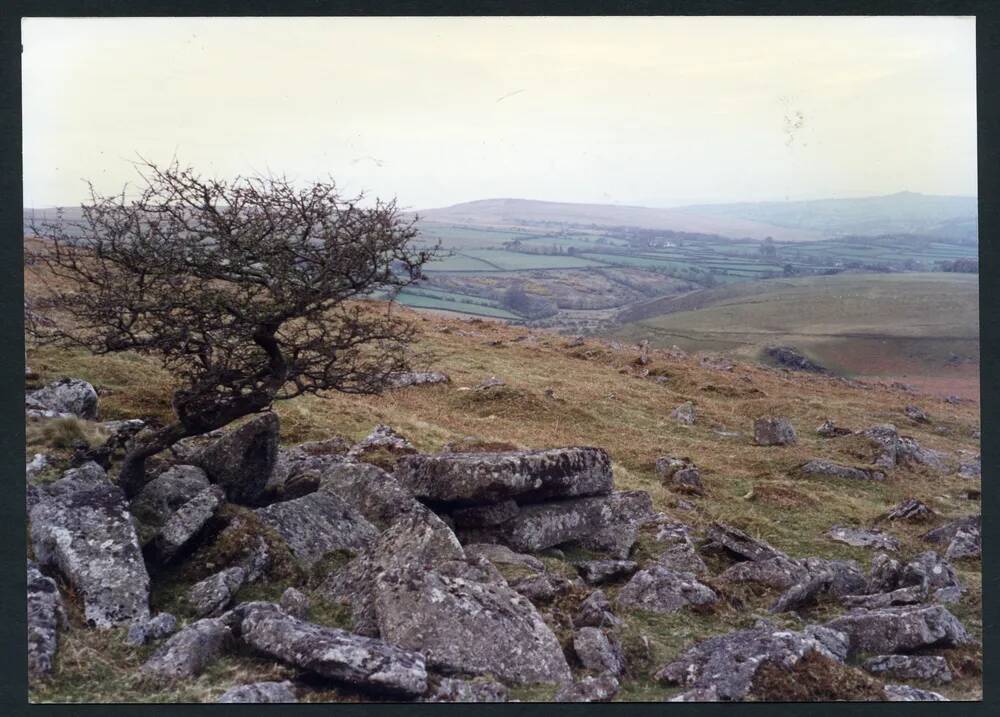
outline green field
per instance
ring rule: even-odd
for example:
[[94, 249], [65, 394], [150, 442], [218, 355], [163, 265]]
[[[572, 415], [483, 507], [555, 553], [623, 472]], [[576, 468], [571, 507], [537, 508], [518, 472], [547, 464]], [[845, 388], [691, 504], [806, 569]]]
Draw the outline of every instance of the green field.
[[[410, 307], [432, 309], [467, 314], [500, 318], [517, 321], [523, 317], [499, 307], [472, 300], [468, 297], [464, 300], [450, 300], [440, 297], [419, 295], [404, 291], [396, 297], [399, 303]], [[451, 296], [458, 297], [462, 295], [455, 294]], [[447, 292], [438, 292], [444, 294]]]

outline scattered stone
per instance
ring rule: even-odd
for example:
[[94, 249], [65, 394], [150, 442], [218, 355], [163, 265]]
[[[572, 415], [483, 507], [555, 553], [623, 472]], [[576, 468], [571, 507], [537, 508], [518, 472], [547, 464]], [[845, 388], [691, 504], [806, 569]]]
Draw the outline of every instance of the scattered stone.
[[178, 620], [172, 613], [160, 613], [148, 620], [135, 622], [129, 628], [125, 641], [127, 645], [134, 647], [142, 646], [152, 641], [162, 639], [176, 633], [178, 626]]
[[828, 372], [827, 369], [811, 360], [792, 347], [778, 346], [769, 346], [764, 349], [765, 354], [778, 364], [779, 366], [793, 370], [800, 371], [824, 374]]
[[238, 686], [230, 689], [223, 693], [216, 702], [220, 703], [296, 703], [297, 699], [293, 690], [293, 684], [289, 681], [281, 682], [260, 682]]
[[347, 455], [357, 460], [363, 461], [373, 454], [382, 454], [387, 453], [397, 459], [401, 456], [409, 455], [417, 453], [416, 448], [404, 437], [388, 426], [383, 424], [378, 424], [369, 435], [351, 448]]
[[900, 547], [899, 541], [894, 537], [881, 531], [841, 526], [834, 526], [825, 534], [832, 540], [856, 547], [864, 547], [897, 552]]
[[848, 435], [852, 433], [851, 429], [837, 426], [829, 419], [827, 419], [816, 429], [816, 433], [822, 437], [827, 438], [833, 438]]
[[603, 702], [610, 702], [619, 691], [620, 685], [617, 679], [609, 673], [595, 677], [589, 676], [585, 677], [580, 681], [566, 686], [560, 689], [553, 698], [555, 702], [576, 703]]
[[573, 648], [583, 667], [598, 673], [608, 673], [620, 678], [625, 670], [625, 661], [620, 646], [603, 631], [595, 627], [582, 627], [575, 634], [573, 640]]
[[593, 560], [577, 563], [576, 566], [583, 580], [590, 585], [595, 585], [607, 582], [612, 582], [629, 576], [636, 572], [639, 566], [636, 562], [628, 560]]
[[670, 413], [670, 417], [682, 425], [693, 425], [697, 419], [697, 412], [695, 406], [690, 400], [674, 408]]
[[158, 528], [163, 526], [174, 513], [203, 490], [209, 487], [210, 483], [204, 471], [196, 466], [184, 465], [175, 465], [165, 471], [145, 485], [131, 501], [130, 510], [137, 520], [146, 525]]
[[656, 564], [635, 574], [632, 578], [621, 590], [617, 598], [617, 604], [623, 607], [638, 608], [659, 613], [670, 613], [675, 612], [686, 606], [702, 607], [714, 604], [719, 598], [712, 589], [698, 581], [692, 573], [681, 573]]
[[970, 528], [968, 529], [959, 529], [956, 533], [954, 538], [948, 547], [945, 554], [945, 558], [949, 560], [954, 560], [968, 558], [980, 558], [982, 553], [981, 531], [977, 528]]
[[400, 460], [395, 473], [397, 480], [417, 498], [440, 503], [473, 504], [495, 503], [513, 498], [522, 503], [547, 499], [609, 494], [612, 489], [612, 473], [610, 459], [602, 448], [571, 447], [534, 451], [422, 455], [408, 456]]
[[700, 470], [687, 458], [677, 458], [670, 456], [664, 456], [656, 460], [656, 470], [664, 485], [672, 487], [683, 492], [699, 495], [704, 495], [704, 489], [700, 479]]
[[901, 563], [884, 553], [880, 553], [873, 557], [867, 593], [880, 593], [892, 591], [899, 586], [902, 569]]
[[621, 624], [621, 620], [612, 612], [612, 607], [602, 590], [595, 590], [582, 602], [572, 619], [574, 625], [578, 627], [613, 627]]
[[58, 570], [73, 587], [82, 600], [86, 622], [93, 627], [106, 628], [148, 618], [149, 578], [124, 494], [120, 488], [111, 484], [100, 467], [92, 463], [66, 473], [51, 485], [39, 489], [29, 515], [31, 542], [38, 565]]
[[972, 639], [958, 619], [941, 605], [891, 607], [872, 610], [856, 609], [847, 614], [826, 623], [826, 627], [842, 632], [849, 637], [851, 653], [859, 652], [881, 654], [905, 652], [931, 647], [953, 647], [968, 643]]
[[859, 434], [870, 442], [875, 451], [873, 463], [883, 468], [894, 468], [898, 461], [899, 437], [896, 427], [892, 424], [882, 424], [865, 430]]
[[950, 701], [945, 697], [938, 693], [920, 689], [905, 685], [896, 685], [886, 684], [884, 690], [885, 694], [888, 701], [895, 702], [930, 701]]
[[948, 472], [948, 465], [944, 455], [940, 452], [930, 449], [923, 448], [916, 440], [908, 437], [900, 437], [897, 455], [897, 462], [901, 465], [919, 465], [926, 466], [938, 472]]
[[170, 562], [179, 556], [184, 548], [196, 537], [222, 504], [224, 499], [223, 489], [218, 486], [211, 486], [202, 490], [173, 513], [156, 534], [151, 543], [152, 552], [163, 562]]
[[788, 558], [784, 554], [762, 541], [753, 538], [739, 529], [714, 521], [708, 528], [707, 537], [710, 541], [718, 544], [738, 560], [758, 561], [777, 557]]
[[917, 423], [926, 424], [931, 422], [927, 414], [919, 407], [915, 405], [909, 405], [905, 407], [904, 412], [907, 417]]
[[754, 423], [754, 440], [758, 446], [774, 446], [793, 445], [798, 441], [794, 429], [787, 419], [780, 417], [765, 416], [756, 419]]
[[809, 477], [840, 478], [855, 480], [871, 480], [880, 481], [885, 480], [885, 473], [875, 470], [858, 468], [820, 459], [815, 459], [807, 462], [799, 467], [796, 472], [800, 475]]
[[52, 418], [74, 416], [87, 420], [96, 420], [98, 416], [98, 394], [91, 384], [80, 379], [70, 378], [62, 378], [26, 395], [25, 403], [27, 415], [34, 417]]
[[389, 375], [387, 382], [390, 387], [396, 389], [405, 388], [413, 386], [449, 383], [450, 379], [448, 375], [439, 371], [418, 372], [414, 371], [408, 372], [398, 372]]
[[353, 507], [332, 492], [321, 490], [297, 499], [271, 505], [255, 511], [258, 517], [282, 537], [294, 555], [304, 566], [311, 567], [329, 551], [340, 550], [356, 551], [371, 543], [379, 532]]
[[474, 389], [477, 391], [487, 391], [494, 388], [504, 387], [507, 385], [505, 381], [495, 376], [491, 376], [478, 384]]
[[260, 652], [329, 679], [343, 682], [358, 688], [396, 695], [415, 697], [423, 694], [427, 689], [427, 675], [424, 658], [421, 654], [405, 650], [383, 641], [303, 621], [275, 609], [248, 609], [240, 622], [240, 636], [246, 644]]
[[656, 563], [666, 568], [680, 572], [688, 572], [696, 574], [702, 574], [707, 572], [707, 568], [704, 562], [697, 552], [690, 535], [690, 528], [682, 523], [665, 523], [659, 527], [654, 539], [657, 545], [665, 545], [666, 549], [657, 556]]
[[167, 679], [189, 678], [200, 674], [223, 653], [232, 640], [232, 634], [227, 626], [219, 618], [205, 618], [189, 625], [175, 634], [156, 650], [140, 669], [145, 674]]
[[27, 561], [27, 620], [28, 668], [29, 678], [33, 680], [51, 674], [58, 645], [58, 631], [60, 626], [66, 624], [66, 617], [58, 588], [54, 580], [43, 575], [32, 561]]
[[770, 612], [775, 613], [794, 611], [815, 603], [820, 595], [828, 591], [833, 577], [828, 573], [821, 573], [809, 577], [804, 581], [793, 586], [783, 593], [770, 608]]
[[962, 463], [959, 465], [958, 475], [963, 478], [972, 479], [981, 478], [981, 458], [977, 457], [974, 461]]
[[734, 367], [734, 363], [722, 355], [704, 355], [699, 358], [699, 365], [705, 368], [721, 371], [732, 371]]
[[890, 607], [919, 604], [925, 601], [927, 597], [927, 587], [920, 585], [913, 585], [885, 592], [865, 595], [847, 595], [842, 598], [843, 605], [853, 608], [878, 609]]
[[945, 684], [951, 682], [952, 676], [945, 658], [940, 656], [906, 655], [879, 655], [866, 660], [861, 667], [872, 674], [899, 679], [915, 679], [938, 684]]
[[899, 582], [901, 586], [920, 585], [930, 590], [946, 587], [961, 586], [951, 565], [933, 550], [919, 554], [904, 566], [900, 574]]
[[263, 498], [277, 458], [279, 427], [278, 416], [271, 411], [255, 417], [240, 427], [223, 435], [212, 443], [193, 452], [188, 462], [204, 469], [210, 481], [224, 489], [227, 500], [239, 504], [253, 506], [259, 504]]
[[534, 574], [509, 582], [510, 587], [533, 603], [540, 604], [551, 602], [560, 591], [553, 581], [551, 577], [545, 574]]
[[948, 523], [931, 530], [922, 535], [921, 539], [929, 543], [944, 545], [950, 543], [955, 537], [960, 529], [981, 529], [981, 514], [967, 516]]
[[842, 663], [847, 651], [847, 639], [843, 634], [818, 626], [810, 626], [800, 632], [776, 629], [766, 623], [758, 627], [733, 632], [701, 641], [684, 652], [679, 658], [663, 667], [655, 676], [657, 680], [700, 690], [699, 695], [725, 701], [736, 701], [744, 699], [750, 691], [757, 671], [765, 663], [776, 662], [788, 669], [792, 668], [806, 655], [814, 652]]
[[197, 583], [190, 588], [187, 594], [187, 600], [197, 617], [217, 616], [223, 612], [245, 581], [246, 577], [246, 570], [241, 567], [233, 567], [221, 571]]
[[508, 701], [508, 692], [506, 687], [501, 683], [488, 679], [466, 680], [450, 678], [442, 678], [436, 687], [432, 688], [428, 696], [423, 699], [424, 702], [437, 703], [504, 703]]
[[310, 600], [305, 594], [293, 587], [289, 587], [283, 593], [279, 602], [279, 607], [287, 614], [302, 620], [307, 620], [309, 616], [310, 606]]

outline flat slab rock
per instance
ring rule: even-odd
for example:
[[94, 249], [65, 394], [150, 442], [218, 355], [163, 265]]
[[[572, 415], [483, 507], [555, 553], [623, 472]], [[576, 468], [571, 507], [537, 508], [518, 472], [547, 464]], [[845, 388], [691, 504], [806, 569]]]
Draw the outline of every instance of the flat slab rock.
[[833, 526], [826, 534], [829, 539], [856, 547], [863, 547], [896, 552], [900, 546], [898, 539], [882, 531], [842, 526]]
[[635, 574], [618, 594], [617, 605], [622, 608], [636, 608], [658, 613], [672, 613], [688, 606], [699, 607], [714, 604], [718, 599], [718, 595], [710, 588], [697, 580], [694, 574], [678, 572], [655, 564], [650, 567]]
[[497, 503], [514, 497], [521, 503], [555, 498], [610, 494], [612, 487], [612, 473], [610, 459], [602, 448], [571, 447], [532, 451], [519, 451], [488, 453], [462, 453], [408, 456], [401, 458], [394, 474], [402, 485], [418, 498], [432, 502], [462, 504]]
[[361, 689], [392, 695], [415, 697], [427, 692], [427, 673], [423, 656], [378, 639], [358, 635], [342, 630], [306, 622], [285, 614], [276, 608], [272, 609], [249, 609], [242, 618], [239, 631], [242, 639], [246, 644], [260, 652], [329, 679], [339, 681]]
[[816, 652], [842, 663], [847, 655], [848, 643], [845, 635], [821, 626], [812, 625], [799, 632], [778, 629], [766, 623], [754, 628], [737, 631], [698, 642], [656, 673], [655, 679], [668, 684], [683, 686], [701, 694], [711, 694], [715, 700], [736, 701], [744, 699], [749, 692], [758, 669], [765, 662], [776, 661], [790, 669], [809, 652]]
[[257, 510], [258, 517], [277, 532], [285, 540], [296, 559], [308, 567], [313, 565], [328, 552], [342, 549], [357, 551], [371, 543], [378, 534], [376, 528], [363, 517], [359, 511], [331, 491], [320, 490], [297, 499], [274, 504]]
[[904, 652], [930, 647], [953, 647], [968, 643], [972, 640], [960, 621], [942, 605], [892, 607], [872, 610], [856, 609], [847, 614], [827, 622], [825, 626], [847, 635], [852, 653], [862, 652], [881, 654]]
[[30, 538], [38, 564], [58, 570], [76, 590], [83, 602], [85, 619], [92, 627], [107, 628], [149, 618], [149, 578], [127, 502], [121, 489], [109, 482], [103, 470], [90, 462], [80, 468], [68, 471], [58, 481], [37, 491], [37, 501], [29, 512]]
[[224, 492], [222, 488], [213, 485], [200, 491], [172, 514], [163, 525], [151, 541], [151, 550], [160, 561], [168, 562], [177, 558], [192, 541], [196, 538], [224, 501]]

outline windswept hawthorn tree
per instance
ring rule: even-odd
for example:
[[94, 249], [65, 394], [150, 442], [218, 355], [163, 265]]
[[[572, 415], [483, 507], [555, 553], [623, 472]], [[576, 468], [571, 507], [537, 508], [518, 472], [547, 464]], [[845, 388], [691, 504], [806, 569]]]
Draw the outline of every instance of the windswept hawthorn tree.
[[[391, 373], [407, 369], [407, 346], [413, 340], [414, 327], [392, 314], [392, 295], [417, 280], [434, 251], [414, 248], [415, 223], [401, 219], [394, 201], [362, 206], [358, 198], [344, 199], [332, 182], [297, 188], [284, 178], [242, 177], [229, 181], [207, 180], [175, 163], [166, 168], [144, 163], [139, 195], [100, 196], [92, 190], [79, 222], [54, 221], [31, 228], [42, 240], [33, 244], [27, 259], [49, 276], [40, 304], [60, 320], [33, 326], [34, 339], [83, 348], [97, 354], [131, 351], [157, 356], [182, 384], [171, 399], [177, 421], [141, 435], [125, 456], [118, 482], [130, 496], [143, 484], [146, 459], [185, 438], [223, 427], [235, 419], [269, 408], [273, 401], [330, 390], [352, 393], [378, 393]], [[375, 292], [387, 292], [389, 303], [369, 302]]]

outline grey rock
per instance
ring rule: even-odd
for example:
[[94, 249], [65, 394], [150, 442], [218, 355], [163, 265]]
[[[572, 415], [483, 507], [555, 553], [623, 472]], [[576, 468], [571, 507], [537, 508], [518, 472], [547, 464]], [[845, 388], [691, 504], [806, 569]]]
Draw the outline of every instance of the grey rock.
[[934, 551], [927, 551], [914, 557], [903, 568], [900, 575], [900, 585], [904, 586], [915, 585], [922, 585], [929, 590], [950, 587], [962, 587], [951, 565]]
[[559, 587], [548, 574], [535, 574], [509, 582], [510, 587], [533, 603], [547, 603], [552, 601], [560, 591]]
[[737, 631], [698, 642], [656, 673], [655, 678], [663, 682], [709, 692], [716, 699], [724, 701], [736, 701], [744, 699], [749, 692], [758, 669], [764, 662], [778, 662], [790, 669], [807, 654], [815, 652], [838, 661], [843, 661], [847, 643], [846, 638], [834, 631], [817, 630], [816, 626], [799, 632], [776, 629], [766, 623], [755, 628]]
[[827, 627], [842, 632], [849, 637], [851, 653], [862, 652], [880, 654], [906, 652], [929, 647], [952, 647], [968, 643], [972, 639], [958, 619], [941, 605], [891, 607], [872, 610], [857, 609], [826, 623]]
[[899, 541], [894, 537], [881, 531], [843, 526], [834, 526], [825, 534], [832, 540], [857, 547], [864, 547], [892, 551], [898, 551], [900, 546]]
[[350, 449], [347, 455], [360, 460], [374, 452], [387, 452], [399, 456], [417, 453], [416, 448], [404, 437], [388, 426], [383, 424], [378, 424], [371, 433]]
[[93, 386], [84, 380], [72, 378], [62, 378], [28, 394], [25, 399], [29, 415], [45, 417], [75, 416], [87, 420], [96, 420], [98, 416], [98, 395]]
[[130, 503], [130, 511], [143, 524], [160, 528], [182, 506], [211, 484], [202, 468], [188, 465], [175, 465], [165, 471], [145, 485]]
[[924, 410], [915, 405], [907, 405], [904, 410], [904, 414], [913, 421], [919, 423], [929, 423], [930, 419]]
[[662, 566], [675, 571], [702, 574], [707, 572], [707, 567], [698, 553], [690, 536], [690, 528], [682, 523], [670, 522], [660, 525], [655, 536], [657, 547], [664, 547], [663, 551], [656, 557], [656, 563]]
[[946, 472], [948, 467], [947, 461], [944, 455], [940, 452], [922, 447], [915, 439], [908, 437], [900, 437], [897, 452], [897, 463], [901, 465], [918, 465], [925, 466], [940, 472]]
[[679, 423], [686, 425], [693, 425], [697, 419], [697, 412], [693, 403], [689, 401], [675, 407], [671, 412], [670, 417]]
[[955, 537], [959, 530], [974, 528], [978, 530], [981, 528], [981, 514], [970, 515], [948, 523], [924, 533], [920, 538], [925, 541], [936, 544], [945, 545], [949, 544]]
[[283, 593], [280, 599], [279, 604], [280, 608], [287, 614], [302, 620], [308, 619], [310, 608], [310, 600], [305, 594], [293, 587], [289, 587]]
[[982, 469], [981, 466], [981, 459], [977, 457], [976, 460], [968, 462], [960, 463], [958, 471], [958, 475], [963, 478], [972, 479], [981, 478]]
[[719, 577], [725, 581], [735, 583], [754, 583], [780, 590], [786, 590], [808, 579], [809, 573], [807, 569], [798, 562], [783, 556], [776, 556], [756, 561], [745, 561], [736, 563], [722, 572]]
[[495, 388], [500, 388], [506, 386], [506, 381], [495, 376], [492, 376], [485, 379], [475, 386], [474, 390], [479, 391], [488, 391]]
[[882, 515], [879, 519], [893, 521], [904, 520], [910, 522], [918, 522], [928, 520], [937, 514], [921, 501], [914, 499], [908, 499], [903, 501]]
[[136, 647], [144, 645], [152, 641], [162, 639], [176, 633], [178, 626], [178, 620], [172, 613], [160, 613], [150, 619], [136, 622], [129, 626], [125, 642], [130, 646]]
[[891, 591], [899, 587], [902, 570], [902, 564], [885, 553], [880, 553], [873, 557], [867, 593], [881, 593]]
[[612, 489], [612, 475], [610, 459], [604, 450], [596, 448], [572, 447], [533, 451], [445, 454], [405, 456], [398, 462], [395, 476], [403, 486], [420, 499], [439, 503], [472, 504], [487, 504], [515, 498], [521, 503], [547, 499], [609, 494]]
[[792, 370], [823, 374], [828, 373], [827, 369], [805, 356], [797, 349], [793, 347], [783, 346], [770, 346], [765, 348], [765, 354], [777, 363], [778, 366]]
[[925, 601], [927, 597], [927, 587], [922, 585], [912, 585], [885, 592], [863, 595], [845, 595], [842, 599], [843, 604], [850, 607], [873, 609], [907, 605], [914, 605]]
[[222, 694], [216, 702], [220, 703], [297, 703], [292, 683], [288, 681], [281, 682], [260, 682], [233, 687]]
[[132, 519], [123, 492], [108, 481], [102, 469], [92, 463], [66, 473], [51, 485], [38, 491], [36, 501], [29, 514], [31, 544], [39, 565], [58, 570], [74, 588], [83, 601], [85, 619], [93, 627], [106, 628], [148, 618], [149, 579]]
[[163, 562], [172, 561], [196, 538], [224, 501], [224, 492], [219, 486], [211, 486], [202, 490], [173, 513], [156, 534], [151, 542], [153, 553]]
[[230, 502], [251, 506], [259, 504], [263, 497], [277, 459], [279, 424], [278, 416], [270, 411], [255, 417], [237, 429], [225, 434], [210, 444], [194, 452], [187, 461], [204, 469], [210, 481], [221, 486]]
[[861, 667], [867, 671], [876, 675], [898, 679], [916, 679], [939, 684], [945, 684], [951, 682], [952, 676], [945, 657], [937, 656], [911, 655], [879, 655], [866, 660]]
[[708, 528], [707, 537], [710, 541], [720, 544], [725, 550], [739, 560], [758, 561], [778, 557], [788, 557], [763, 541], [753, 538], [739, 529], [720, 523], [714, 522]]
[[809, 461], [797, 468], [796, 472], [800, 475], [807, 477], [840, 478], [852, 480], [869, 480], [880, 481], [885, 480], [885, 474], [880, 471], [869, 469], [864, 469], [819, 459]]
[[464, 545], [464, 553], [471, 559], [481, 557], [496, 565], [510, 565], [523, 567], [535, 572], [543, 572], [545, 568], [543, 563], [533, 556], [522, 553], [517, 553], [502, 545], [497, 544], [472, 543]]
[[657, 515], [652, 506], [651, 496], [645, 491], [615, 491], [600, 505], [596, 531], [588, 533], [579, 541], [581, 546], [588, 550], [605, 553], [616, 559], [627, 559], [638, 537], [639, 528], [655, 519]]
[[175, 679], [192, 677], [200, 674], [226, 650], [232, 641], [232, 634], [227, 626], [218, 618], [205, 618], [189, 625], [175, 634], [156, 650], [141, 668], [141, 673], [167, 679]]
[[66, 617], [60, 594], [54, 580], [43, 575], [32, 561], [27, 562], [27, 634], [29, 679], [34, 680], [51, 674], [58, 646], [58, 632], [61, 625], [66, 625]]
[[559, 690], [553, 698], [554, 702], [575, 703], [610, 702], [618, 692], [620, 688], [620, 683], [615, 677], [609, 674], [604, 674], [596, 677], [588, 676], [578, 682], [567, 685]]
[[353, 507], [372, 524], [380, 529], [388, 528], [402, 517], [420, 508], [419, 503], [394, 477], [375, 465], [350, 460], [329, 464], [318, 473], [320, 488], [335, 494]]
[[701, 482], [699, 469], [688, 458], [677, 458], [670, 456], [664, 456], [656, 460], [656, 470], [664, 485], [674, 488], [680, 491], [698, 495], [704, 495], [704, 488]]
[[920, 689], [907, 685], [901, 685], [887, 684], [884, 688], [885, 695], [887, 700], [893, 702], [932, 701], [950, 701], [945, 697], [938, 693]]
[[822, 437], [827, 438], [833, 438], [851, 434], [852, 433], [851, 429], [836, 426], [831, 420], [827, 419], [816, 429], [816, 433]]
[[959, 529], [946, 551], [945, 556], [948, 560], [952, 560], [981, 557], [982, 552], [981, 531], [977, 528], [972, 528], [968, 529]]
[[575, 634], [573, 638], [573, 649], [585, 669], [600, 673], [608, 673], [620, 678], [625, 670], [625, 661], [620, 646], [617, 642], [608, 637], [607, 633], [596, 627], [582, 627]]
[[810, 575], [806, 580], [791, 587], [782, 594], [770, 608], [771, 613], [778, 613], [797, 610], [815, 603], [821, 595], [828, 592], [833, 578], [830, 573], [825, 572], [814, 575]]
[[576, 567], [584, 581], [592, 585], [615, 581], [632, 575], [638, 568], [638, 563], [628, 560], [592, 560], [577, 563]]
[[502, 502], [479, 506], [475, 506], [455, 510], [450, 514], [456, 526], [462, 528], [475, 528], [496, 526], [516, 516], [520, 509], [517, 503], [512, 498]]
[[953, 604], [960, 601], [962, 594], [962, 588], [955, 586], [936, 589], [933, 594], [933, 600], [938, 603], [945, 604]]
[[611, 605], [602, 590], [595, 590], [581, 603], [571, 619], [575, 627], [613, 627], [622, 624], [621, 619], [614, 615]]
[[241, 639], [257, 651], [332, 680], [343, 682], [358, 688], [394, 695], [416, 697], [427, 691], [427, 673], [423, 656], [383, 641], [303, 621], [277, 610], [252, 609], [247, 611], [240, 624]]
[[830, 576], [826, 591], [836, 597], [857, 593], [866, 589], [868, 581], [861, 572], [860, 567], [855, 561], [828, 560], [819, 558], [811, 557], [797, 561], [806, 568], [810, 576], [814, 576], [822, 574]]
[[275, 530], [286, 542], [298, 561], [310, 568], [328, 552], [343, 549], [357, 551], [371, 543], [379, 532], [353, 507], [332, 492], [321, 490], [297, 499], [271, 505], [256, 511], [261, 520]]
[[693, 574], [674, 571], [658, 565], [654, 565], [635, 574], [632, 578], [621, 590], [617, 598], [617, 604], [622, 607], [637, 608], [660, 613], [672, 613], [688, 606], [700, 607], [713, 604], [719, 599], [711, 588], [699, 582]]
[[246, 569], [237, 566], [223, 570], [208, 577], [192, 586], [187, 593], [187, 600], [197, 617], [214, 616], [221, 614], [233, 599], [246, 580]]
[[788, 420], [781, 417], [765, 416], [756, 419], [754, 425], [754, 440], [758, 446], [775, 446], [792, 445], [797, 442], [797, 437], [794, 429]]
[[894, 424], [882, 424], [862, 431], [860, 435], [868, 439], [875, 450], [873, 463], [883, 468], [892, 468], [897, 465], [899, 448], [899, 434]]
[[47, 454], [35, 453], [31, 460], [26, 462], [26, 480], [30, 481], [52, 465], [52, 464]]
[[441, 384], [450, 382], [448, 375], [439, 371], [429, 371], [425, 372], [411, 371], [390, 374], [387, 380], [389, 387], [396, 389], [405, 388], [413, 386]]
[[432, 703], [504, 703], [508, 701], [508, 690], [503, 684], [489, 679], [468, 680], [449, 678], [442, 678], [438, 684], [430, 690], [429, 694], [422, 701]]

